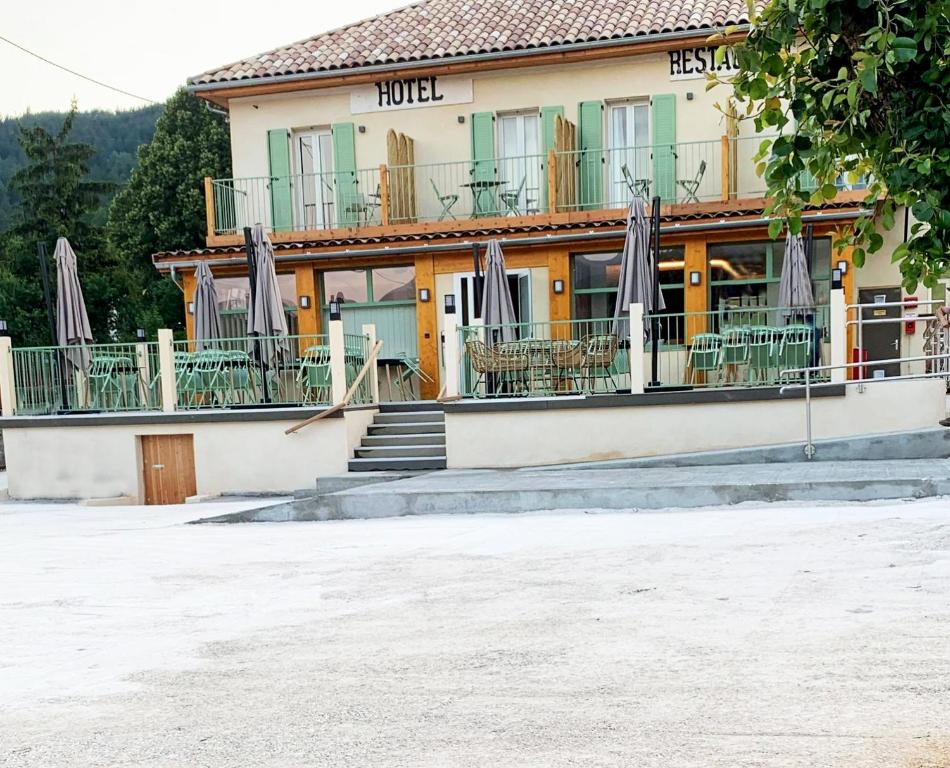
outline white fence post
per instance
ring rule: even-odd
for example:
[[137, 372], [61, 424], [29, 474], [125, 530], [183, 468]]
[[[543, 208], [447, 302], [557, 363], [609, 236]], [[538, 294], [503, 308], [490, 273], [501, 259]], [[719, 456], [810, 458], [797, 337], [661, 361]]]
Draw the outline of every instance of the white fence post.
[[328, 332], [330, 353], [331, 389], [331, 399], [333, 406], [343, 402], [347, 390], [345, 352], [345, 339], [342, 319], [338, 313], [335, 317], [331, 310]]
[[160, 385], [162, 408], [163, 412], [172, 412], [176, 410], [177, 404], [177, 390], [173, 343], [173, 332], [169, 329], [158, 329], [157, 340], [159, 361]]
[[460, 396], [460, 385], [459, 376], [460, 372], [459, 357], [459, 339], [457, 317], [454, 305], [450, 309], [447, 305], [444, 317], [444, 368], [445, 398], [454, 398]]
[[[829, 323], [830, 327], [830, 365], [839, 366], [847, 363], [847, 312], [844, 293], [843, 289], [833, 289], [830, 293]], [[830, 377], [832, 383], [844, 383], [847, 378], [847, 368], [832, 368]]]
[[[379, 388], [378, 363], [374, 362], [367, 374], [369, 378], [370, 389], [373, 403], [379, 403]], [[368, 348], [367, 353], [375, 347], [377, 340], [375, 324], [362, 324], [362, 331], [368, 340]]]
[[2, 416], [6, 417], [13, 416], [16, 411], [15, 376], [12, 353], [12, 339], [5, 335], [0, 337], [0, 404], [2, 404]]
[[643, 394], [645, 374], [644, 365], [644, 309], [642, 303], [630, 303], [629, 308], [629, 363], [631, 390], [631, 394]]

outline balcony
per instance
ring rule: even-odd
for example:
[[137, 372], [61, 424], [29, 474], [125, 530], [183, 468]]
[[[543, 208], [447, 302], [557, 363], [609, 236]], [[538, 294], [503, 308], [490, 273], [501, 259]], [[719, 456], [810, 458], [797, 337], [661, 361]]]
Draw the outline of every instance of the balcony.
[[764, 196], [764, 183], [756, 174], [754, 158], [764, 136], [735, 138], [723, 136], [713, 140], [595, 150], [550, 151], [544, 155], [385, 166], [354, 171], [272, 177], [205, 179], [208, 245], [241, 243], [243, 227], [263, 223], [275, 240], [318, 239], [362, 235], [409, 234], [421, 231], [456, 230], [472, 226], [500, 226], [533, 223], [617, 218], [634, 197], [660, 196], [664, 203], [686, 214], [691, 209], [710, 212]]

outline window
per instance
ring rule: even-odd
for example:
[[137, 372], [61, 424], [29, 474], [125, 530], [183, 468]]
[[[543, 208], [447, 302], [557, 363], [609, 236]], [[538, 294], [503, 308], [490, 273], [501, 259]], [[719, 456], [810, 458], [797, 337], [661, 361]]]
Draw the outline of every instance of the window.
[[343, 303], [381, 303], [402, 301], [415, 303], [415, 289], [414, 266], [401, 266], [354, 270], [329, 271], [322, 273], [324, 305], [335, 299]]
[[[599, 319], [613, 317], [620, 274], [621, 252], [575, 254], [573, 275], [574, 315], [575, 319]], [[684, 305], [684, 246], [671, 246], [660, 249], [660, 282], [667, 313], [682, 313]]]
[[326, 129], [296, 134], [294, 142], [299, 181], [295, 186], [297, 190], [296, 197], [297, 216], [306, 229], [324, 228], [333, 226], [334, 189], [333, 184], [333, 149], [331, 132]]
[[[710, 309], [714, 311], [728, 301], [744, 301], [755, 305], [777, 307], [779, 286], [784, 255], [784, 241], [746, 242], [709, 245], [707, 252], [709, 272], [710, 296]], [[827, 238], [816, 238], [813, 242], [812, 263], [810, 267], [816, 304], [820, 305], [829, 303], [831, 254], [831, 241]]]
[[608, 207], [625, 207], [634, 195], [649, 197], [652, 172], [649, 126], [649, 106], [647, 102], [609, 104], [608, 135]]
[[498, 180], [501, 184], [502, 214], [536, 212], [540, 196], [542, 159], [540, 155], [540, 119], [537, 110], [515, 114], [501, 114], [497, 116], [499, 157]]
[[[215, 279], [215, 284], [222, 324], [222, 338], [244, 337], [247, 333], [247, 310], [250, 298], [250, 286], [248, 277], [221, 277]], [[297, 304], [296, 279], [294, 274], [277, 274], [277, 283], [285, 313], [289, 333], [295, 334], [297, 326], [296, 321]]]

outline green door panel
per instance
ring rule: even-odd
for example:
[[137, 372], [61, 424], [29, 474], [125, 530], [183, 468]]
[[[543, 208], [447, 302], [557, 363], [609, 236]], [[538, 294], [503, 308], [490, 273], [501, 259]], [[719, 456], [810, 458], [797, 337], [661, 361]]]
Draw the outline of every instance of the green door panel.
[[676, 198], [676, 154], [675, 150], [676, 132], [675, 95], [671, 94], [654, 95], [651, 102], [651, 117], [652, 127], [654, 194], [659, 195], [664, 203], [674, 202]]
[[270, 190], [271, 224], [274, 232], [293, 230], [293, 211], [291, 191], [290, 138], [289, 130], [284, 129], [274, 129], [267, 132], [269, 167], [269, 186]]
[[357, 224], [361, 200], [356, 171], [355, 138], [355, 127], [353, 123], [339, 123], [331, 126], [334, 161], [334, 181], [337, 211], [335, 219], [341, 226], [352, 226]]
[[599, 101], [585, 101], [578, 104], [578, 147], [579, 151], [578, 166], [578, 199], [581, 209], [586, 210], [597, 209], [603, 207], [603, 176], [604, 154], [603, 119], [603, 103]]

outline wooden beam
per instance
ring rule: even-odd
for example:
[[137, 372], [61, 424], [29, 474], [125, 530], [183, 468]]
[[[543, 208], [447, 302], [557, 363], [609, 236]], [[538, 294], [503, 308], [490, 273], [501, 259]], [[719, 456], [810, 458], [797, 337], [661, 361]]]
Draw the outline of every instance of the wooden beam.
[[215, 235], [215, 214], [214, 207], [212, 178], [207, 175], [204, 179], [204, 189], [206, 208], [206, 238], [209, 242]]
[[[704, 238], [694, 238], [686, 241], [684, 249], [684, 309], [687, 314], [686, 329], [686, 344], [691, 343], [693, 337], [697, 334], [707, 332], [707, 315], [702, 313], [708, 312], [708, 298], [709, 294], [706, 243]], [[698, 271], [701, 276], [701, 284], [696, 286], [690, 284], [690, 272]], [[701, 313], [691, 315], [688, 313]]]
[[415, 256], [415, 276], [416, 296], [423, 287], [429, 290], [430, 300], [426, 302], [417, 301], [416, 308], [417, 342], [420, 368], [427, 376], [429, 380], [424, 379], [420, 380], [420, 392], [422, 399], [434, 399], [440, 390], [440, 372], [439, 355], [440, 343], [438, 325], [438, 311], [441, 300], [436, 291], [435, 283], [434, 258], [432, 253], [421, 253]]
[[730, 140], [727, 134], [721, 137], [721, 201], [728, 202], [730, 198], [730, 165], [729, 161], [730, 151]]
[[379, 168], [380, 188], [380, 214], [381, 226], [385, 227], [389, 227], [390, 221], [389, 191], [389, 178], [387, 164], [380, 164]]

